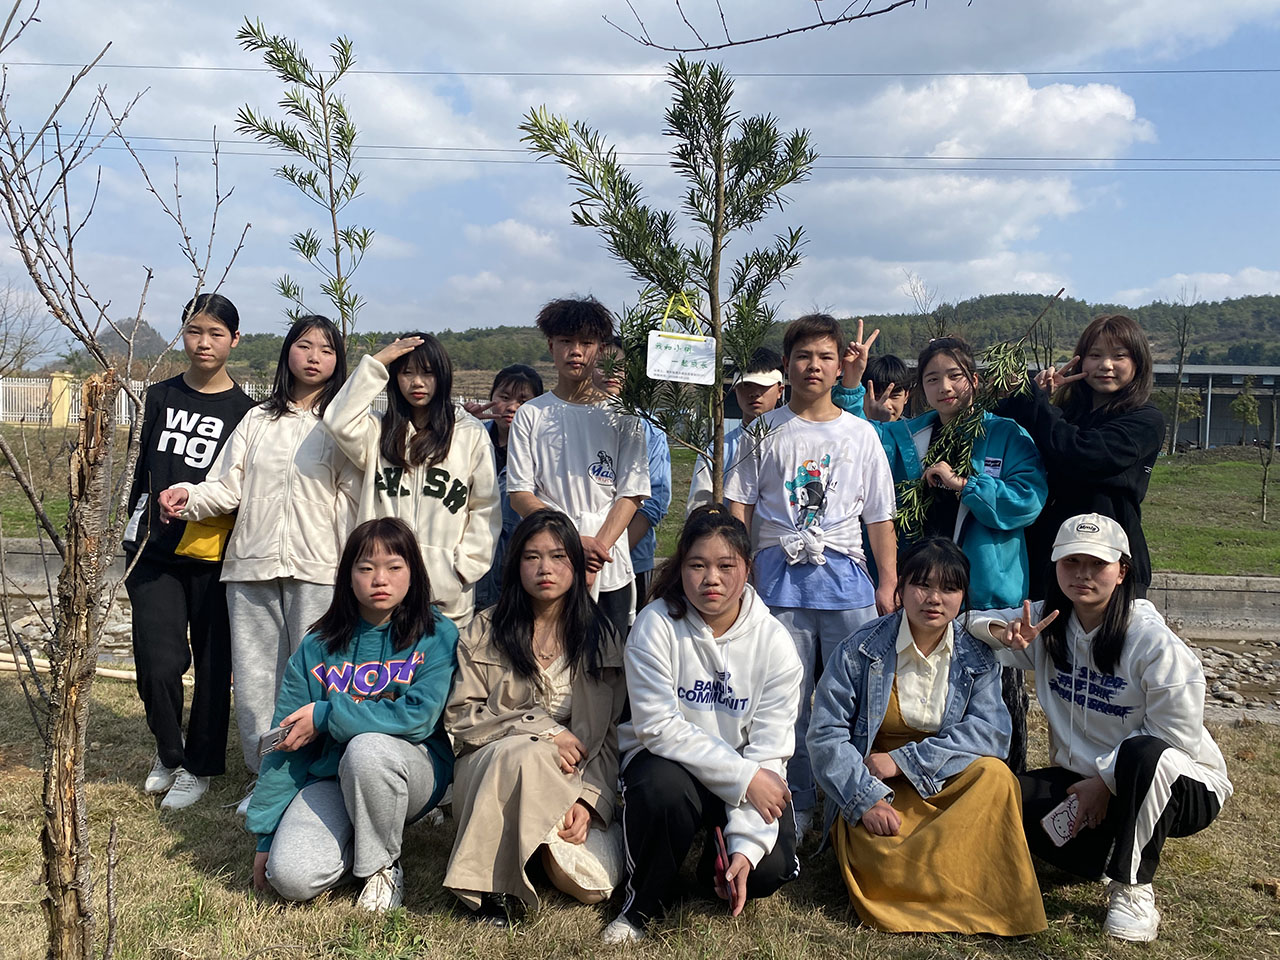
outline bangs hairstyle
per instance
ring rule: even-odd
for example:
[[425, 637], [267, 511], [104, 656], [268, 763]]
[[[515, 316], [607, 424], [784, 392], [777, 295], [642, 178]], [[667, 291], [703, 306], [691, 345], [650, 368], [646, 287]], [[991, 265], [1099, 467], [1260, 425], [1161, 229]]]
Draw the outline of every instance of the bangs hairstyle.
[[704, 537], [722, 536], [733, 551], [740, 555], [746, 565], [748, 580], [751, 573], [751, 543], [747, 528], [721, 504], [706, 504], [692, 511], [684, 524], [674, 556], [660, 568], [652, 584], [647, 600], [651, 602], [661, 599], [665, 601], [669, 616], [676, 621], [687, 615], [689, 603], [683, 589], [683, 567], [695, 544]]
[[336, 360], [333, 373], [326, 383], [312, 409], [315, 414], [322, 417], [329, 404], [339, 391], [347, 376], [347, 361], [341, 333], [335, 324], [327, 318], [319, 315], [309, 315], [298, 319], [290, 327], [281, 348], [272, 389], [268, 398], [262, 404], [272, 419], [277, 419], [288, 412], [296, 379], [289, 368], [288, 357], [293, 344], [307, 333], [314, 330], [320, 331], [334, 352]]
[[222, 324], [232, 336], [238, 333], [240, 321], [237, 309], [229, 299], [219, 294], [201, 294], [189, 301], [183, 308], [182, 321], [184, 325], [196, 316], [206, 315]]
[[[456, 418], [452, 398], [452, 365], [447, 353], [437, 338], [427, 333], [405, 333], [404, 338], [417, 337], [424, 342], [410, 352], [395, 359], [388, 367], [387, 408], [381, 420], [380, 454], [389, 464], [403, 468], [437, 464], [447, 456], [452, 442]], [[409, 438], [409, 432], [413, 424], [413, 408], [401, 392], [398, 380], [399, 375], [408, 370], [420, 370], [434, 375], [435, 386], [425, 412], [425, 424]]]
[[416, 540], [408, 525], [396, 518], [380, 518], [361, 523], [349, 536], [337, 569], [333, 599], [327, 611], [308, 631], [317, 633], [327, 653], [333, 655], [348, 649], [362, 621], [352, 582], [353, 570], [359, 562], [380, 552], [400, 557], [409, 569], [409, 586], [405, 598], [392, 613], [390, 635], [393, 648], [398, 651], [408, 648], [433, 629], [439, 615], [430, 604], [431, 593], [428, 575]]
[[939, 537], [928, 537], [913, 543], [904, 550], [898, 562], [898, 580], [895, 595], [896, 606], [901, 609], [903, 605], [902, 593], [904, 585], [911, 584], [921, 586], [932, 584], [941, 590], [962, 592], [963, 598], [961, 610], [967, 609], [970, 578], [970, 562], [959, 547], [950, 539]]
[[846, 342], [842, 326], [833, 316], [823, 313], [816, 313], [800, 317], [790, 323], [784, 332], [783, 347], [783, 356], [789, 359], [794, 349], [798, 344], [818, 339], [830, 338], [835, 342], [838, 353], [842, 353]]
[[[1091, 649], [1095, 665], [1101, 672], [1112, 676], [1123, 652], [1133, 602], [1137, 596], [1138, 585], [1129, 555], [1122, 555], [1119, 561], [1125, 572], [1125, 579], [1117, 585], [1107, 605], [1102, 622], [1092, 641]], [[1074, 668], [1070, 655], [1070, 647], [1067, 637], [1068, 620], [1073, 610], [1073, 604], [1060, 587], [1056, 573], [1056, 563], [1050, 561], [1050, 568], [1046, 577], [1043, 613], [1047, 615], [1050, 610], [1058, 610], [1058, 617], [1044, 631], [1046, 647], [1059, 671], [1071, 673]]]
[[911, 390], [911, 374], [902, 359], [891, 353], [872, 358], [868, 363], [861, 382], [864, 386], [869, 382], [875, 385], [878, 393], [893, 383], [896, 389], [906, 391]]
[[[1153, 363], [1149, 342], [1144, 332], [1132, 318], [1121, 314], [1098, 316], [1085, 327], [1072, 355], [1081, 357], [1081, 366], [1090, 349], [1100, 340], [1105, 339], [1128, 352], [1134, 364], [1134, 379], [1104, 404], [1104, 409], [1116, 413], [1129, 411], [1145, 405], [1150, 399], [1153, 387]], [[1092, 410], [1094, 391], [1083, 380], [1064, 385], [1054, 400], [1064, 411], [1068, 419], [1074, 422]]]
[[514, 389], [525, 387], [530, 391], [533, 397], [540, 396], [544, 391], [543, 381], [540, 375], [533, 367], [523, 364], [512, 364], [501, 369], [495, 376], [489, 396], [491, 400], [496, 392], [501, 388]]
[[609, 341], [614, 335], [615, 326], [613, 314], [601, 303], [593, 297], [555, 299], [544, 305], [537, 315], [535, 323], [544, 336], [550, 339], [566, 336], [582, 337], [603, 344]]
[[577, 529], [565, 514], [551, 509], [540, 509], [525, 517], [513, 532], [503, 562], [500, 594], [491, 616], [491, 642], [506, 658], [517, 676], [540, 683], [541, 672], [533, 652], [533, 604], [523, 585], [519, 570], [528, 541], [545, 530], [563, 546], [573, 573], [572, 585], [562, 599], [560, 629], [565, 657], [575, 678], [581, 670], [594, 679], [601, 675], [601, 655], [611, 629], [606, 618], [590, 595], [584, 554]]

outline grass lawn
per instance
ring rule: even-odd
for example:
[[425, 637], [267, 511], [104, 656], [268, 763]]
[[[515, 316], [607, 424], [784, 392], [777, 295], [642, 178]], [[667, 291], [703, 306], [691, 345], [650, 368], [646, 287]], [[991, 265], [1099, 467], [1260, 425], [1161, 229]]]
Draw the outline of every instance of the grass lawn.
[[[105, 844], [111, 818], [119, 823], [119, 958], [438, 958], [442, 960], [616, 956], [656, 958], [1032, 958], [1055, 957], [1231, 958], [1280, 956], [1280, 901], [1261, 887], [1280, 862], [1280, 746], [1273, 727], [1252, 725], [1213, 730], [1230, 764], [1237, 792], [1214, 825], [1195, 837], [1171, 840], [1155, 886], [1163, 918], [1160, 939], [1149, 948], [1121, 945], [1102, 937], [1103, 887], [1094, 883], [1063, 884], [1064, 877], [1046, 869], [1040, 873], [1050, 926], [1044, 934], [1013, 940], [963, 936], [882, 934], [857, 925], [831, 855], [805, 858], [801, 877], [771, 899], [750, 904], [743, 918], [732, 922], [711, 899], [693, 899], [636, 949], [604, 948], [595, 939], [617, 906], [583, 907], [549, 893], [540, 912], [510, 935], [457, 917], [452, 896], [440, 886], [453, 835], [453, 821], [409, 828], [405, 844], [406, 909], [380, 919], [354, 910], [355, 887], [342, 887], [309, 906], [286, 905], [272, 897], [254, 897], [248, 891], [253, 845], [232, 811], [245, 781], [238, 755], [228, 756], [231, 775], [216, 779], [207, 798], [189, 810], [166, 815], [140, 788], [153, 751], [139, 701], [130, 683], [100, 680], [94, 685], [88, 774], [100, 938], [105, 935]], [[30, 960], [44, 956], [44, 922], [38, 908], [40, 756], [13, 675], [0, 673], [0, 897], [7, 919], [0, 927], [0, 958]], [[1043, 752], [1043, 729], [1031, 735]]]
[[1143, 522], [1155, 570], [1225, 575], [1254, 574], [1274, 576], [1280, 573], [1280, 462], [1271, 471], [1269, 523], [1261, 524], [1261, 468], [1256, 452], [1248, 448], [1221, 448], [1201, 453], [1161, 458], [1154, 469], [1143, 511]]

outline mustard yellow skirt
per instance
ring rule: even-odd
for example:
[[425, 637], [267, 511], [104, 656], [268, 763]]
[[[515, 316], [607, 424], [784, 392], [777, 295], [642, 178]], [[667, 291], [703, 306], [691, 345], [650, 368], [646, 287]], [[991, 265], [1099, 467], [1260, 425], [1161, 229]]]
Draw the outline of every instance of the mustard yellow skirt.
[[949, 932], [1014, 936], [1034, 933], [1047, 928], [1041, 895], [1023, 832], [1020, 791], [1016, 779], [1002, 761], [984, 756], [948, 781], [942, 791], [924, 800], [904, 777], [895, 778], [887, 783], [894, 791], [893, 806], [903, 820], [897, 836], [873, 836], [861, 823], [851, 826], [838, 816], [831, 832], [836, 858], [854, 906], [863, 922], [888, 932]]

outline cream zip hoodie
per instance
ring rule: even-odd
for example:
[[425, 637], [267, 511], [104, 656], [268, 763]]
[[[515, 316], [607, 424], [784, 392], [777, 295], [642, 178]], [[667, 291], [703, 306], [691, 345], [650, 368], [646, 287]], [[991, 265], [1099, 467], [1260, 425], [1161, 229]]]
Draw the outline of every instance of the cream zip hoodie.
[[381, 517], [396, 517], [406, 522], [417, 536], [431, 585], [433, 601], [461, 629], [474, 616], [474, 584], [490, 570], [502, 521], [492, 441], [479, 421], [457, 407], [451, 447], [443, 460], [435, 465], [403, 468], [388, 465], [380, 456], [381, 416], [370, 408], [375, 399], [389, 387], [388, 367], [371, 356], [365, 356], [325, 412], [324, 426], [363, 475], [357, 510], [358, 522]]
[[[1069, 617], [1066, 634], [1074, 673], [1062, 672], [1054, 662], [1042, 635], [1023, 651], [1010, 651], [990, 633], [993, 623], [1007, 623], [1023, 615], [1020, 608], [972, 613], [967, 624], [970, 634], [991, 646], [1002, 663], [1035, 671], [1037, 697], [1048, 718], [1051, 763], [1085, 776], [1100, 775], [1113, 794], [1115, 790], [1115, 764], [1121, 743], [1131, 737], [1145, 735], [1160, 738], [1195, 761], [1202, 781], [1225, 803], [1233, 790], [1221, 751], [1203, 725], [1205, 680], [1201, 664], [1185, 642], [1169, 629], [1160, 613], [1148, 600], [1134, 600], [1122, 654], [1113, 675], [1100, 673], [1092, 657], [1092, 641], [1097, 631], [1084, 632], [1074, 612]], [[1032, 621], [1043, 618], [1043, 600], [1032, 603]]]
[[664, 600], [658, 599], [640, 611], [628, 637], [624, 658], [632, 719], [620, 725], [618, 735], [623, 769], [639, 749], [681, 764], [726, 804], [727, 824], [724, 833], [729, 854], [742, 853], [755, 867], [777, 842], [778, 823], [767, 824], [745, 795], [751, 780], [762, 767], [785, 779], [785, 767], [792, 754], [803, 670], [790, 635], [772, 615], [750, 585], [746, 585], [739, 617], [723, 635], [716, 638], [692, 605], [681, 620], [671, 619]]
[[238, 513], [227, 546], [221, 576], [223, 582], [260, 582], [280, 577], [321, 584], [333, 584], [340, 555], [354, 521], [354, 493], [359, 474], [323, 428], [314, 411], [295, 408], [273, 420], [261, 404], [251, 409], [236, 427], [201, 483], [180, 482], [174, 486], [188, 491], [189, 499], [180, 517], [194, 522], [223, 514]]

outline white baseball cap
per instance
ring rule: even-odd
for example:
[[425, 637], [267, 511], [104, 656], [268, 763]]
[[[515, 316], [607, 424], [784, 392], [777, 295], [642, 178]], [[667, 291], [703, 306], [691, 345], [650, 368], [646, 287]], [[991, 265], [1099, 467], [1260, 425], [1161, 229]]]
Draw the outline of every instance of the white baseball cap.
[[781, 371], [775, 368], [769, 370], [745, 373], [737, 378], [734, 383], [735, 387], [744, 383], [748, 383], [768, 387], [783, 383], [783, 376]]
[[1095, 513], [1070, 517], [1060, 526], [1053, 545], [1051, 560], [1055, 562], [1064, 557], [1074, 554], [1083, 554], [1097, 558], [1109, 563], [1119, 560], [1122, 555], [1130, 556], [1129, 540], [1124, 530], [1114, 519]]

